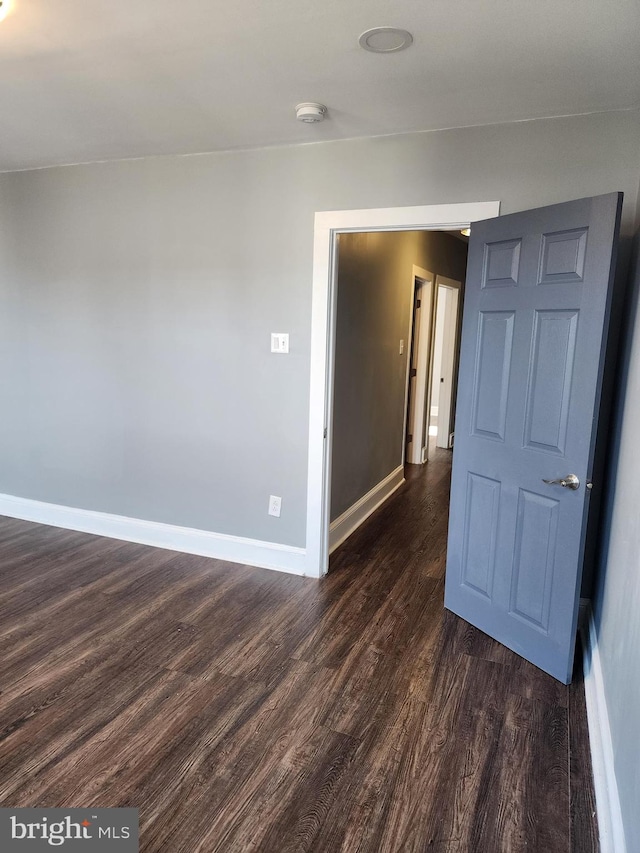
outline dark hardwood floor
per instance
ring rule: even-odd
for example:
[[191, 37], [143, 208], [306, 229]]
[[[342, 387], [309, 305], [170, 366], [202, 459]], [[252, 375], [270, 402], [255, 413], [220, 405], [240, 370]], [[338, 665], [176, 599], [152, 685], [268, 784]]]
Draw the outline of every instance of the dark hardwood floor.
[[573, 687], [565, 688], [442, 608], [450, 453], [440, 450], [426, 468], [410, 470], [407, 484], [333, 555], [331, 575], [321, 582], [0, 518], [0, 804], [7, 806], [136, 806], [141, 816], [141, 850], [150, 853], [287, 853], [418, 851], [584, 853], [598, 850], [582, 685], [579, 670]]

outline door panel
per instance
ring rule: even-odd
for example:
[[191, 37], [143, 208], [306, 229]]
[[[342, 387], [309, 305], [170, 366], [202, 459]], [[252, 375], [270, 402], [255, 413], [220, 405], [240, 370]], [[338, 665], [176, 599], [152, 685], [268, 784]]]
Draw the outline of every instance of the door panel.
[[513, 338], [514, 312], [497, 312], [479, 312], [478, 353], [476, 363], [476, 375], [474, 384], [472, 429], [474, 434], [503, 441], [505, 436], [507, 402]]
[[[589, 495], [585, 483], [591, 478], [614, 260], [622, 196], [618, 193], [515, 214], [473, 224], [470, 242], [460, 361], [459, 397], [453, 465], [445, 606], [564, 682], [571, 678]], [[581, 482], [577, 490], [542, 483], [543, 479], [559, 479], [575, 473]]]
[[521, 239], [506, 241], [500, 241], [492, 243], [486, 243], [484, 247], [484, 258], [482, 282], [482, 288], [510, 286], [518, 284]]
[[551, 581], [553, 569], [553, 556], [556, 551], [557, 540], [559, 501], [521, 489], [519, 493], [515, 543], [513, 579], [511, 589], [510, 612], [528, 622], [547, 634], [549, 627]]
[[464, 545], [462, 583], [490, 599], [493, 582], [499, 501], [500, 497], [500, 482], [469, 472], [467, 482], [465, 528], [463, 537]]
[[527, 391], [527, 408], [525, 420], [525, 447], [541, 449], [560, 454], [564, 453], [574, 362], [576, 334], [579, 312], [536, 311], [534, 318], [533, 340]]
[[583, 281], [583, 275], [588, 228], [547, 234], [542, 236], [541, 271], [538, 283], [543, 284], [557, 283], [559, 281]]

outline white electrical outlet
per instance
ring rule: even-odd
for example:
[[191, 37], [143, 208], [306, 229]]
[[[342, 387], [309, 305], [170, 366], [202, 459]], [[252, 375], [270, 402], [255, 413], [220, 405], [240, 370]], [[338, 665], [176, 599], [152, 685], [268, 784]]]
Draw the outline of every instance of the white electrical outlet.
[[269, 505], [268, 514], [275, 517], [280, 517], [281, 512], [281, 508], [282, 498], [278, 496], [270, 495], [269, 498]]
[[289, 354], [289, 333], [271, 333], [271, 353]]

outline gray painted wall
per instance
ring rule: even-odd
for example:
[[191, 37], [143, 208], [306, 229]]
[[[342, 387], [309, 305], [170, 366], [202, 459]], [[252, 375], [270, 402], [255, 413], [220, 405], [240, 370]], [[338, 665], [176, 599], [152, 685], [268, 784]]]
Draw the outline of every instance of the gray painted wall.
[[[626, 193], [622, 230], [632, 234], [640, 168], [640, 114], [635, 111], [203, 156], [161, 158], [0, 175], [0, 310], [2, 417], [0, 421], [0, 492], [295, 545], [305, 545], [305, 522], [313, 215], [316, 210], [414, 205], [501, 199], [503, 213], [620, 189]], [[640, 410], [640, 316], [634, 302], [627, 354], [627, 379], [613, 472], [616, 488], [607, 522], [606, 569], [596, 604], [603, 665], [629, 849], [640, 849], [637, 809], [640, 638], [638, 632], [640, 541], [638, 506]], [[269, 355], [269, 331], [291, 332], [291, 356]], [[266, 516], [268, 493], [283, 495], [282, 518]]]
[[[404, 462], [402, 457], [407, 363], [409, 351], [413, 264], [429, 271], [462, 281], [465, 273], [467, 246], [453, 236], [438, 232], [403, 232], [344, 234], [339, 237], [331, 495], [331, 520], [335, 519]], [[399, 341], [404, 340], [404, 353], [399, 353]]]
[[623, 331], [623, 345], [618, 372], [621, 381], [614, 419], [613, 438], [608, 468], [609, 478], [599, 580], [594, 603], [596, 624], [614, 752], [615, 768], [621, 803], [628, 853], [640, 850], [640, 819], [638, 815], [640, 800], [640, 458], [638, 452], [640, 429], [640, 231], [636, 237], [627, 306], [627, 323]]
[[[301, 546], [305, 533], [313, 217], [316, 210], [411, 205], [501, 199], [504, 212], [620, 189], [628, 193], [625, 216], [628, 229], [632, 221], [640, 158], [640, 124], [638, 111], [201, 156], [157, 158], [0, 175], [0, 198], [9, 199], [15, 265], [0, 264], [3, 322], [12, 329], [0, 370], [4, 415], [0, 420], [0, 492], [57, 503]], [[292, 353], [287, 357], [269, 355], [269, 332], [290, 331]], [[268, 494], [283, 496], [281, 519], [267, 516]]]

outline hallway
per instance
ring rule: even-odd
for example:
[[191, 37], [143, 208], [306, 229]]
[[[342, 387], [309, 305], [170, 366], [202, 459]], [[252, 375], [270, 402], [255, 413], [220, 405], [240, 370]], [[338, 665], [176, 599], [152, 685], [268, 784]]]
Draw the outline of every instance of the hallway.
[[3, 806], [139, 806], [142, 850], [146, 853], [294, 853], [418, 853], [512, 853], [590, 853], [597, 850], [583, 692], [579, 676], [570, 688], [560, 684], [442, 609], [450, 451], [437, 451], [429, 465], [409, 468], [406, 485], [333, 555], [330, 575], [322, 582], [0, 518], [0, 686], [0, 801]]

